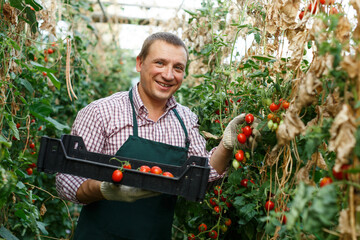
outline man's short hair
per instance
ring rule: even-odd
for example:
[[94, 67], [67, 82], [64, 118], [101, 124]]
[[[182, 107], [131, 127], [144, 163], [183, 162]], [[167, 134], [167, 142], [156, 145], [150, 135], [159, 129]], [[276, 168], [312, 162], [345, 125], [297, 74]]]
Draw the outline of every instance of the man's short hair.
[[167, 32], [159, 32], [155, 33], [146, 38], [142, 46], [142, 48], [138, 56], [141, 60], [145, 59], [147, 57], [149, 50], [150, 47], [155, 41], [160, 40], [164, 41], [175, 46], [181, 46], [185, 49], [188, 61], [189, 55], [188, 50], [184, 43], [179, 37], [174, 34]]

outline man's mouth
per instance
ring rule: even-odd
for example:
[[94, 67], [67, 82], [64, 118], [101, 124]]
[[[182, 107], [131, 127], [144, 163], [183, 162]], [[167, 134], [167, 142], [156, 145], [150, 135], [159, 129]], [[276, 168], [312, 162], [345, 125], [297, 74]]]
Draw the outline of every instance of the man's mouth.
[[160, 86], [167, 87], [171, 87], [173, 85], [162, 84], [164, 83], [157, 82]]

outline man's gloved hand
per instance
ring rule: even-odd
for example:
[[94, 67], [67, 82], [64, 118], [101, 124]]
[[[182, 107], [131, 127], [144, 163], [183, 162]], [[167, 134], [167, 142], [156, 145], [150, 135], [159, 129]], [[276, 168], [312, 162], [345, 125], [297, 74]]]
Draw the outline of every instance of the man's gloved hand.
[[252, 124], [251, 125], [252, 131], [252, 135], [248, 137], [248, 138], [245, 144], [240, 144], [237, 139], [238, 131], [238, 125], [240, 125], [244, 123], [246, 114], [244, 113], [242, 114], [241, 114], [236, 117], [229, 123], [224, 132], [222, 142], [223, 140], [223, 145], [226, 149], [231, 150], [235, 148], [242, 149], [248, 148], [252, 149], [256, 148], [257, 144], [257, 142], [260, 138], [261, 136], [260, 132], [256, 129], [260, 121], [256, 118], [254, 120]]
[[116, 201], [133, 202], [139, 199], [151, 197], [156, 196], [161, 194], [159, 193], [145, 190], [138, 188], [122, 185], [116, 185], [112, 183], [106, 182], [102, 182], [100, 186], [100, 188], [101, 192], [105, 199], [110, 200]]

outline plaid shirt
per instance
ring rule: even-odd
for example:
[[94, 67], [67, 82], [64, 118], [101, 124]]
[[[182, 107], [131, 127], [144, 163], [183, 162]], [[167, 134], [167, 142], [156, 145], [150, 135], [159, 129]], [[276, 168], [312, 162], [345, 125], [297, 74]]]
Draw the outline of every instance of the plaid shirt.
[[[129, 98], [129, 92], [118, 92], [108, 97], [100, 99], [91, 103], [79, 112], [73, 125], [71, 134], [82, 137], [88, 151], [109, 155], [115, 155], [118, 150], [133, 132], [133, 121], [131, 104]], [[185, 134], [178, 119], [171, 109], [176, 108], [187, 129], [190, 141], [188, 156], [203, 156], [209, 159], [215, 148], [208, 152], [205, 147], [206, 141], [200, 134], [198, 128], [198, 118], [190, 109], [177, 103], [173, 97], [168, 100], [164, 114], [155, 122], [147, 117], [149, 112], [144, 105], [139, 95], [137, 85], [133, 89], [134, 107], [137, 115], [138, 131], [139, 137], [175, 146], [185, 147]], [[58, 173], [56, 176], [56, 188], [58, 193], [61, 198], [77, 203], [76, 193], [81, 184], [86, 180], [86, 178], [65, 174]], [[210, 167], [209, 183], [223, 176], [219, 175], [214, 168]]]

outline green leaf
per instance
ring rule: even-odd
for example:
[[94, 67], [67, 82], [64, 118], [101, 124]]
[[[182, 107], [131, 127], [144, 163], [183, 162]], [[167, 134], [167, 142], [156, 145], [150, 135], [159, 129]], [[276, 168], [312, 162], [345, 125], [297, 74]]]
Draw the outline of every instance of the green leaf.
[[15, 236], [7, 229], [2, 225], [1, 224], [0, 232], [0, 236], [5, 239], [8, 240], [20, 240]]
[[35, 34], [37, 32], [38, 28], [38, 23], [36, 19], [35, 11], [30, 9], [29, 7], [26, 7], [26, 15], [29, 22], [28, 22], [31, 28], [32, 33]]
[[25, 79], [21, 78], [20, 79], [21, 86], [22, 84], [30, 93], [31, 95], [34, 91], [34, 90], [30, 82]]
[[15, 49], [19, 51], [20, 51], [20, 47], [13, 39], [9, 38], [8, 39], [9, 41], [13, 47]]
[[12, 119], [10, 120], [12, 121], [8, 121], [8, 124], [15, 137], [18, 139], [20, 139], [19, 134], [19, 132], [17, 128], [15, 123], [14, 123]]
[[25, 187], [24, 183], [20, 181], [16, 184], [16, 187], [20, 189], [24, 189]]
[[47, 116], [49, 116], [52, 111], [52, 109], [50, 105], [45, 104], [41, 102], [37, 102], [39, 103], [35, 103], [31, 105], [30, 106], [30, 112], [35, 116], [41, 117], [44, 118]]
[[10, 4], [11, 6], [16, 8], [20, 10], [21, 11], [23, 11], [24, 7], [25, 7], [22, 1], [16, 0], [10, 0]]
[[55, 87], [59, 90], [60, 90], [60, 87], [61, 85], [57, 78], [52, 74], [54, 73], [50, 73], [49, 75], [48, 73], [48, 76], [51, 81]]
[[266, 62], [267, 62], [275, 60], [277, 60], [273, 57], [265, 56], [255, 55], [250, 57], [252, 57], [252, 58]]
[[50, 123], [54, 125], [54, 127], [60, 131], [66, 130], [70, 128], [68, 127], [70, 126], [64, 125], [60, 123], [54, 119], [50, 117], [46, 117], [45, 120]]
[[29, 62], [34, 66], [34, 67], [40, 71], [43, 71], [49, 73], [47, 74], [51, 73], [55, 73], [58, 71], [48, 68], [47, 68], [40, 64], [36, 62], [32, 61]]
[[48, 232], [45, 227], [48, 225], [42, 222], [36, 221], [37, 226], [43, 234], [48, 235]]
[[35, 11], [39, 11], [43, 9], [43, 7], [38, 0], [25, 0], [25, 3], [31, 5], [34, 9]]
[[18, 209], [15, 213], [15, 215], [24, 220], [28, 219], [27, 218], [25, 213], [22, 209]]
[[0, 137], [0, 145], [4, 145], [5, 147], [10, 148], [12, 145], [12, 143], [7, 141], [1, 134]]

